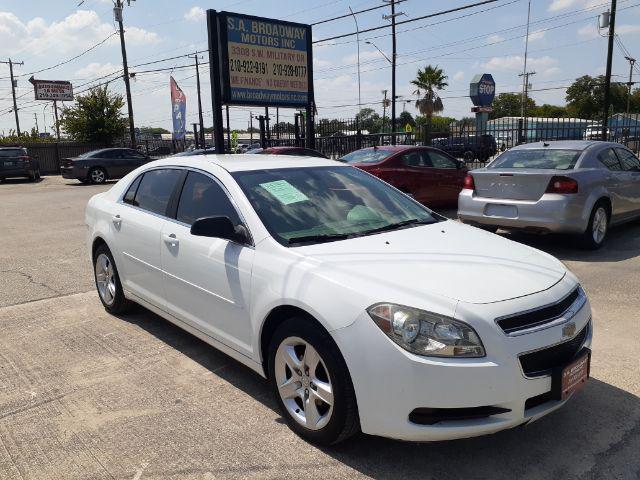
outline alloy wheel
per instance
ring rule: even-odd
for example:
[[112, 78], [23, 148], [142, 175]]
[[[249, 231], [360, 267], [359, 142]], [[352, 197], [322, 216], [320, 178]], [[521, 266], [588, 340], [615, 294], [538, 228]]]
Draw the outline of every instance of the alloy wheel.
[[101, 298], [106, 305], [111, 306], [115, 300], [116, 290], [115, 278], [113, 265], [109, 258], [106, 254], [102, 253], [97, 256], [95, 266], [95, 274], [98, 291]]
[[334, 392], [328, 370], [325, 363], [315, 348], [306, 341], [298, 337], [288, 337], [282, 341], [277, 350], [275, 357], [275, 379], [280, 397], [287, 411], [294, 420], [307, 429], [316, 430], [322, 429], [330, 421], [334, 404]]
[[607, 213], [604, 207], [598, 207], [594, 215], [592, 226], [592, 233], [593, 239], [596, 244], [600, 244], [603, 241], [607, 231], [607, 224], [608, 222]]
[[103, 183], [105, 180], [105, 174], [103, 170], [99, 169], [96, 169], [91, 172], [91, 180], [95, 183]]

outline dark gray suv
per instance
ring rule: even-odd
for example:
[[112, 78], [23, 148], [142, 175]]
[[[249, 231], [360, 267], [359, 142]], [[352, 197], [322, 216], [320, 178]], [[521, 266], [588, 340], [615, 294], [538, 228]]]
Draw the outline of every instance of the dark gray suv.
[[121, 178], [140, 166], [152, 160], [152, 158], [136, 150], [127, 148], [106, 148], [85, 153], [77, 157], [63, 159], [61, 163], [61, 171], [63, 178], [76, 179], [84, 183], [89, 183], [100, 184], [109, 179], [116, 179]]
[[37, 181], [40, 177], [40, 170], [38, 160], [28, 155], [27, 149], [22, 147], [7, 147], [5, 148], [0, 148], [0, 181], [10, 177], [26, 177], [33, 181]]

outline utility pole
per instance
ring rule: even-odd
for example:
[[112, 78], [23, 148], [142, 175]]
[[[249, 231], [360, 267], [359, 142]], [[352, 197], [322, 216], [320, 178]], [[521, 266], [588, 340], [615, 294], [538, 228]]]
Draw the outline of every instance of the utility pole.
[[34, 116], [36, 131], [38, 134], [39, 136], [39, 129], [37, 113], [35, 112], [34, 111]]
[[[390, 19], [392, 28], [392, 58], [391, 56], [392, 63], [391, 108], [391, 131], [392, 129], [391, 141], [392, 145], [396, 145], [396, 138], [395, 134], [396, 126], [396, 61], [397, 53], [396, 30], [396, 17], [395, 6], [396, 0], [387, 0], [391, 6], [391, 16], [383, 16], [384, 19]], [[402, 13], [397, 14], [402, 16]]]
[[527, 121], [527, 112], [526, 105], [528, 101], [529, 80], [529, 76], [537, 74], [534, 72], [526, 72], [526, 70], [523, 74], [519, 74], [519, 77], [523, 77], [523, 90], [521, 110], [521, 116], [523, 120], [524, 136], [524, 142], [527, 143], [527, 132], [528, 128]]
[[13, 65], [24, 65], [24, 62], [14, 62], [13, 63], [11, 59], [7, 59], [9, 60], [1, 63], [9, 65], [10, 73], [10, 78], [12, 91], [13, 103], [13, 108], [15, 116], [16, 128], [16, 132], [18, 137], [21, 135], [18, 112], [15, 89], [17, 81], [14, 79], [13, 70]]
[[386, 90], [382, 90], [383, 96], [384, 94], [383, 105], [383, 132], [385, 127], [386, 121], [386, 116], [387, 96], [387, 90], [385, 89]]
[[526, 108], [525, 107], [527, 99], [526, 97], [528, 92], [528, 77], [527, 68], [528, 50], [529, 30], [530, 22], [531, 4], [531, 0], [528, 0], [528, 8], [526, 29], [525, 44], [524, 61], [523, 72], [519, 76], [523, 77], [522, 93], [521, 98], [521, 116], [524, 122], [525, 112]]
[[[194, 142], [196, 150], [198, 147], [199, 149], [198, 132], [198, 125], [197, 123], [193, 123], [192, 126], [193, 126], [194, 136]], [[205, 146], [201, 147], [204, 148], [204, 147]]]
[[617, 0], [612, 0], [611, 7], [609, 28], [608, 49], [605, 81], [604, 102], [604, 107], [602, 127], [602, 133], [601, 140], [607, 140], [607, 129], [610, 99], [610, 88], [611, 80], [612, 62], [614, 42], [615, 32], [615, 21]]
[[633, 78], [633, 72], [634, 64], [636, 63], [636, 59], [625, 55], [625, 58], [630, 64], [629, 81], [627, 82], [628, 90], [627, 102], [626, 111], [627, 117], [630, 112], [630, 102], [632, 90], [632, 86], [634, 85]]
[[253, 114], [250, 110], [249, 126], [250, 138], [250, 143], [252, 146], [253, 142], [253, 124], [252, 122], [253, 118]]
[[[128, 111], [131, 147], [135, 149], [136, 141], [133, 112], [130, 83], [125, 41], [123, 22], [123, 9], [122, 0], [116, 0], [116, 6], [114, 9], [114, 15], [119, 27], [119, 32], [123, 64], [123, 74], [126, 91]], [[131, 0], [127, 0], [129, 5]]]
[[55, 99], [53, 102], [54, 115], [55, 119], [56, 132], [57, 140], [60, 141], [60, 135], [59, 122], [57, 105], [57, 101]]
[[200, 139], [200, 144], [204, 147], [205, 146], [204, 129], [203, 115], [201, 99], [201, 90], [199, 72], [199, 58], [197, 52], [193, 57], [195, 60], [196, 75], [197, 87], [197, 91], [198, 109], [199, 117]]

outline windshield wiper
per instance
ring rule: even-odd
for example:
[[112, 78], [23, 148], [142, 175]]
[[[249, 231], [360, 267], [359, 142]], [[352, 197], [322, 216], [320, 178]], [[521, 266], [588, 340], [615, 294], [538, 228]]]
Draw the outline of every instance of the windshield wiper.
[[426, 225], [438, 222], [436, 220], [418, 219], [414, 218], [400, 222], [389, 224], [384, 226], [361, 232], [361, 234], [365, 235], [387, 231], [399, 229], [411, 225]]
[[334, 241], [339, 240], [343, 240], [348, 238], [351, 236], [348, 234], [320, 234], [316, 235], [312, 235], [296, 237], [293, 237], [288, 240], [288, 243], [291, 244], [311, 242], [317, 242], [317, 243]]

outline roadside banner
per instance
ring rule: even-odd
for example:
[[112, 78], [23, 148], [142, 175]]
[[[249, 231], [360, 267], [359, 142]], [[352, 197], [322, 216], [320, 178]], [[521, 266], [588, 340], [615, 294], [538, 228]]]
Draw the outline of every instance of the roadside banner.
[[173, 139], [181, 140], [185, 138], [186, 128], [186, 97], [183, 91], [179, 87], [172, 75], [170, 78], [171, 97], [173, 128]]

